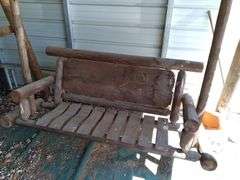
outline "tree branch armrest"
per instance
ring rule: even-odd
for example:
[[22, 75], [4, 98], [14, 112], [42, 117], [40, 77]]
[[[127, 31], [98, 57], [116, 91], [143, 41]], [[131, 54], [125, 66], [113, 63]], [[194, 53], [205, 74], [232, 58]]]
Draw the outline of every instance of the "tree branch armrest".
[[21, 101], [22, 100], [27, 98], [43, 90], [47, 87], [48, 87], [53, 84], [54, 80], [54, 76], [50, 76], [43, 78], [39, 80], [26, 85], [22, 87], [12, 91], [9, 96], [10, 96], [11, 100], [16, 103], [20, 103]]
[[185, 131], [194, 133], [198, 131], [199, 128], [201, 123], [198, 116], [192, 97], [188, 94], [184, 94], [181, 101], [182, 101], [183, 107], [183, 111], [184, 127]]

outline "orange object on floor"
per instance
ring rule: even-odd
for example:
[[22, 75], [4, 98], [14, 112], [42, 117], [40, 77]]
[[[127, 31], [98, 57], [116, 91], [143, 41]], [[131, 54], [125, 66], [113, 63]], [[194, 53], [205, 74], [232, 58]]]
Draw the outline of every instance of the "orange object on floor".
[[202, 120], [203, 126], [207, 129], [212, 129], [216, 130], [220, 129], [220, 120], [218, 116], [208, 112], [204, 112], [203, 117], [202, 115]]

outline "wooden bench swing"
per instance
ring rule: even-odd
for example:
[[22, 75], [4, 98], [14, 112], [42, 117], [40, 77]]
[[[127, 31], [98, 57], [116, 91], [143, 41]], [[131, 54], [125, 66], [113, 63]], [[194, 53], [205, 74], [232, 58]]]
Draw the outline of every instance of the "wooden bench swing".
[[[217, 164], [214, 158], [210, 155], [202, 151], [196, 135], [200, 125], [200, 122], [193, 103], [191, 96], [183, 93], [185, 81], [185, 71], [200, 72], [203, 70], [203, 64], [198, 62], [135, 56], [67, 49], [54, 47], [48, 47], [45, 52], [49, 55], [58, 57], [56, 75], [47, 77], [15, 90], [10, 95], [13, 101], [20, 104], [22, 118], [17, 119], [17, 124], [34, 127], [49, 131], [53, 131], [75, 135], [97, 141], [114, 144], [147, 152], [157, 153], [166, 156], [171, 156], [188, 160], [196, 161], [200, 160], [202, 167], [207, 170], [214, 170]], [[29, 111], [24, 105], [25, 100], [47, 87], [53, 87], [54, 91], [54, 100], [56, 107], [36, 120], [29, 120], [29, 118], [24, 112]], [[168, 144], [168, 131], [178, 131], [178, 123], [180, 107], [181, 103], [183, 106], [183, 129], [180, 134], [180, 147], [174, 147]], [[175, 73], [171, 70], [178, 70], [177, 78], [175, 81]], [[197, 151], [192, 151], [192, 147], [196, 147]]]

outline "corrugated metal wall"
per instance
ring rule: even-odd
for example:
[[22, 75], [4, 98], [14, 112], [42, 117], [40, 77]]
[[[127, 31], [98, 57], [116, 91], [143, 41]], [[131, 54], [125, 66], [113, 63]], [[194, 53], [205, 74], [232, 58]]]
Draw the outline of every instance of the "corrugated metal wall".
[[[105, 51], [130, 54], [136, 54], [150, 56], [159, 56], [161, 52], [162, 38], [167, 4], [167, 0], [134, 0], [130, 1], [124, 0], [70, 0], [69, 10], [70, 12], [69, 17], [72, 29], [73, 47], [83, 49]], [[47, 57], [44, 52], [45, 47], [49, 45], [64, 47], [66, 46], [66, 38], [63, 8], [61, 0], [21, 0], [21, 12], [27, 32], [38, 58], [40, 65], [46, 67], [53, 67], [55, 62], [50, 60], [51, 58]], [[3, 62], [14, 63], [19, 63], [15, 36], [0, 38], [1, 58]], [[6, 25], [7, 23], [3, 11], [0, 11], [0, 25]]]
[[[62, 1], [58, 0], [22, 0], [20, 5], [21, 7], [21, 13], [27, 33], [37, 56], [39, 61], [40, 65], [46, 67], [52, 67], [55, 65], [55, 61], [51, 60], [51, 57], [47, 57], [44, 52], [45, 47], [49, 45], [61, 46], [62, 47], [66, 46], [66, 39], [62, 6]], [[0, 39], [1, 58], [3, 62], [10, 63], [19, 63], [19, 56], [17, 50], [16, 38], [12, 35], [12, 36], [5, 37]], [[2, 10], [0, 10], [0, 25], [7, 25], [8, 23], [5, 18], [5, 16]]]
[[[166, 57], [173, 58], [187, 59], [197, 61], [202, 61], [206, 63], [212, 38], [211, 31], [207, 14], [208, 9], [216, 13], [218, 9], [220, 0], [123, 0], [68, 0], [69, 20], [72, 44], [73, 48], [101, 51], [150, 56], [160, 56], [162, 51], [163, 39], [165, 45]], [[51, 57], [47, 57], [44, 52], [45, 47], [50, 45], [66, 47], [67, 43], [66, 22], [64, 22], [63, 0], [21, 0], [21, 11], [27, 31], [41, 66], [48, 67], [53, 67], [55, 64]], [[14, 63], [19, 63], [15, 37], [0, 38], [0, 57], [3, 62]], [[202, 75], [194, 73], [189, 73], [187, 81], [187, 85], [186, 89], [193, 94], [196, 102], [199, 92], [202, 79]], [[165, 19], [167, 11], [167, 7], [172, 11], [169, 25], [170, 29], [164, 35]], [[0, 11], [0, 25], [6, 24], [5, 18], [2, 11]], [[170, 7], [168, 2], [173, 4]]]
[[[171, 27], [170, 25], [168, 44], [166, 52], [166, 57], [171, 58], [188, 59], [190, 60], [204, 62], [205, 68], [207, 62], [212, 39], [212, 33], [207, 11], [211, 10], [213, 16], [216, 21], [217, 14], [220, 3], [220, 0], [172, 0], [173, 4], [172, 8]], [[187, 76], [186, 87], [186, 91], [193, 95], [194, 101], [197, 102], [198, 97], [202, 83], [203, 73], [189, 73], [188, 71]]]
[[162, 41], [165, 19], [167, 3], [167, 0], [114, 0], [70, 0], [69, 8], [70, 12], [69, 16], [72, 27], [73, 47], [83, 49], [102, 51], [131, 54], [135, 54], [149, 56], [159, 56], [161, 52]]

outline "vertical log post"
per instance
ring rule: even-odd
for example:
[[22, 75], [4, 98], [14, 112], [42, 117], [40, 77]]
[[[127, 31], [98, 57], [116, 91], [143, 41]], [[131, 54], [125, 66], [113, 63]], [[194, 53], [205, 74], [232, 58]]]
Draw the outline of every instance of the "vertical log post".
[[207, 67], [205, 73], [199, 98], [197, 107], [197, 111], [200, 117], [202, 115], [208, 99], [210, 90], [212, 83], [213, 78], [216, 68], [219, 57], [221, 47], [223, 39], [224, 34], [228, 20], [231, 8], [232, 2], [232, 0], [222, 0], [221, 3], [219, 11], [216, 25], [214, 34], [211, 48], [208, 60]]
[[62, 85], [63, 69], [63, 58], [59, 58], [57, 62], [56, 78], [55, 80], [54, 95], [54, 100], [55, 104], [59, 104], [62, 100]]
[[[26, 44], [28, 59], [29, 57], [29, 64], [32, 72], [35, 78], [38, 80], [44, 77], [40, 69], [40, 67], [37, 61], [37, 59], [30, 42], [27, 37], [26, 32], [23, 26], [24, 39], [25, 38], [24, 40]], [[16, 34], [15, 28], [14, 25], [13, 15], [11, 9], [9, 0], [5, 0], [1, 0], [0, 3], [2, 7], [8, 21], [11, 27], [13, 32]], [[11, 1], [13, 0], [10, 0]]]
[[20, 103], [19, 105], [20, 107], [20, 114], [22, 119], [24, 120], [28, 120], [31, 114], [30, 103], [28, 102], [31, 102], [27, 99], [23, 99]]
[[[30, 70], [28, 57], [26, 48], [26, 44], [24, 38], [24, 28], [23, 30], [20, 14], [20, 10], [18, 2], [18, 0], [11, 0], [10, 3], [12, 11], [14, 26], [15, 31], [16, 35], [19, 53], [21, 61], [22, 70], [24, 79], [26, 83], [31, 83], [32, 81], [31, 72]], [[27, 100], [29, 100], [29, 104], [31, 111], [32, 114], [36, 112], [36, 106], [34, 96], [32, 96]], [[25, 104], [27, 104], [26, 102]]]
[[184, 94], [182, 98], [183, 110], [184, 128], [182, 131], [180, 139], [180, 146], [185, 153], [189, 151], [197, 142], [197, 133], [200, 126], [200, 123], [199, 118], [194, 105], [193, 100], [191, 96], [187, 94]]
[[[211, 11], [209, 10], [207, 13], [209, 18], [211, 29], [212, 30], [212, 34], [214, 34], [214, 27], [212, 15]], [[224, 76], [222, 66], [221, 59], [218, 59], [218, 62], [220, 71], [223, 84], [224, 84], [225, 80], [224, 82]]]
[[174, 96], [173, 100], [171, 113], [170, 116], [170, 120], [172, 124], [176, 124], [177, 120], [179, 119], [179, 115], [181, 103], [181, 100], [183, 95], [184, 85], [185, 87], [186, 72], [181, 70], [180, 70], [178, 74], [178, 76], [176, 82]]
[[217, 106], [217, 110], [225, 109], [227, 106], [233, 93], [239, 79], [240, 75], [240, 40], [237, 47], [237, 48], [235, 52], [234, 58], [227, 76], [226, 82], [223, 89]]

